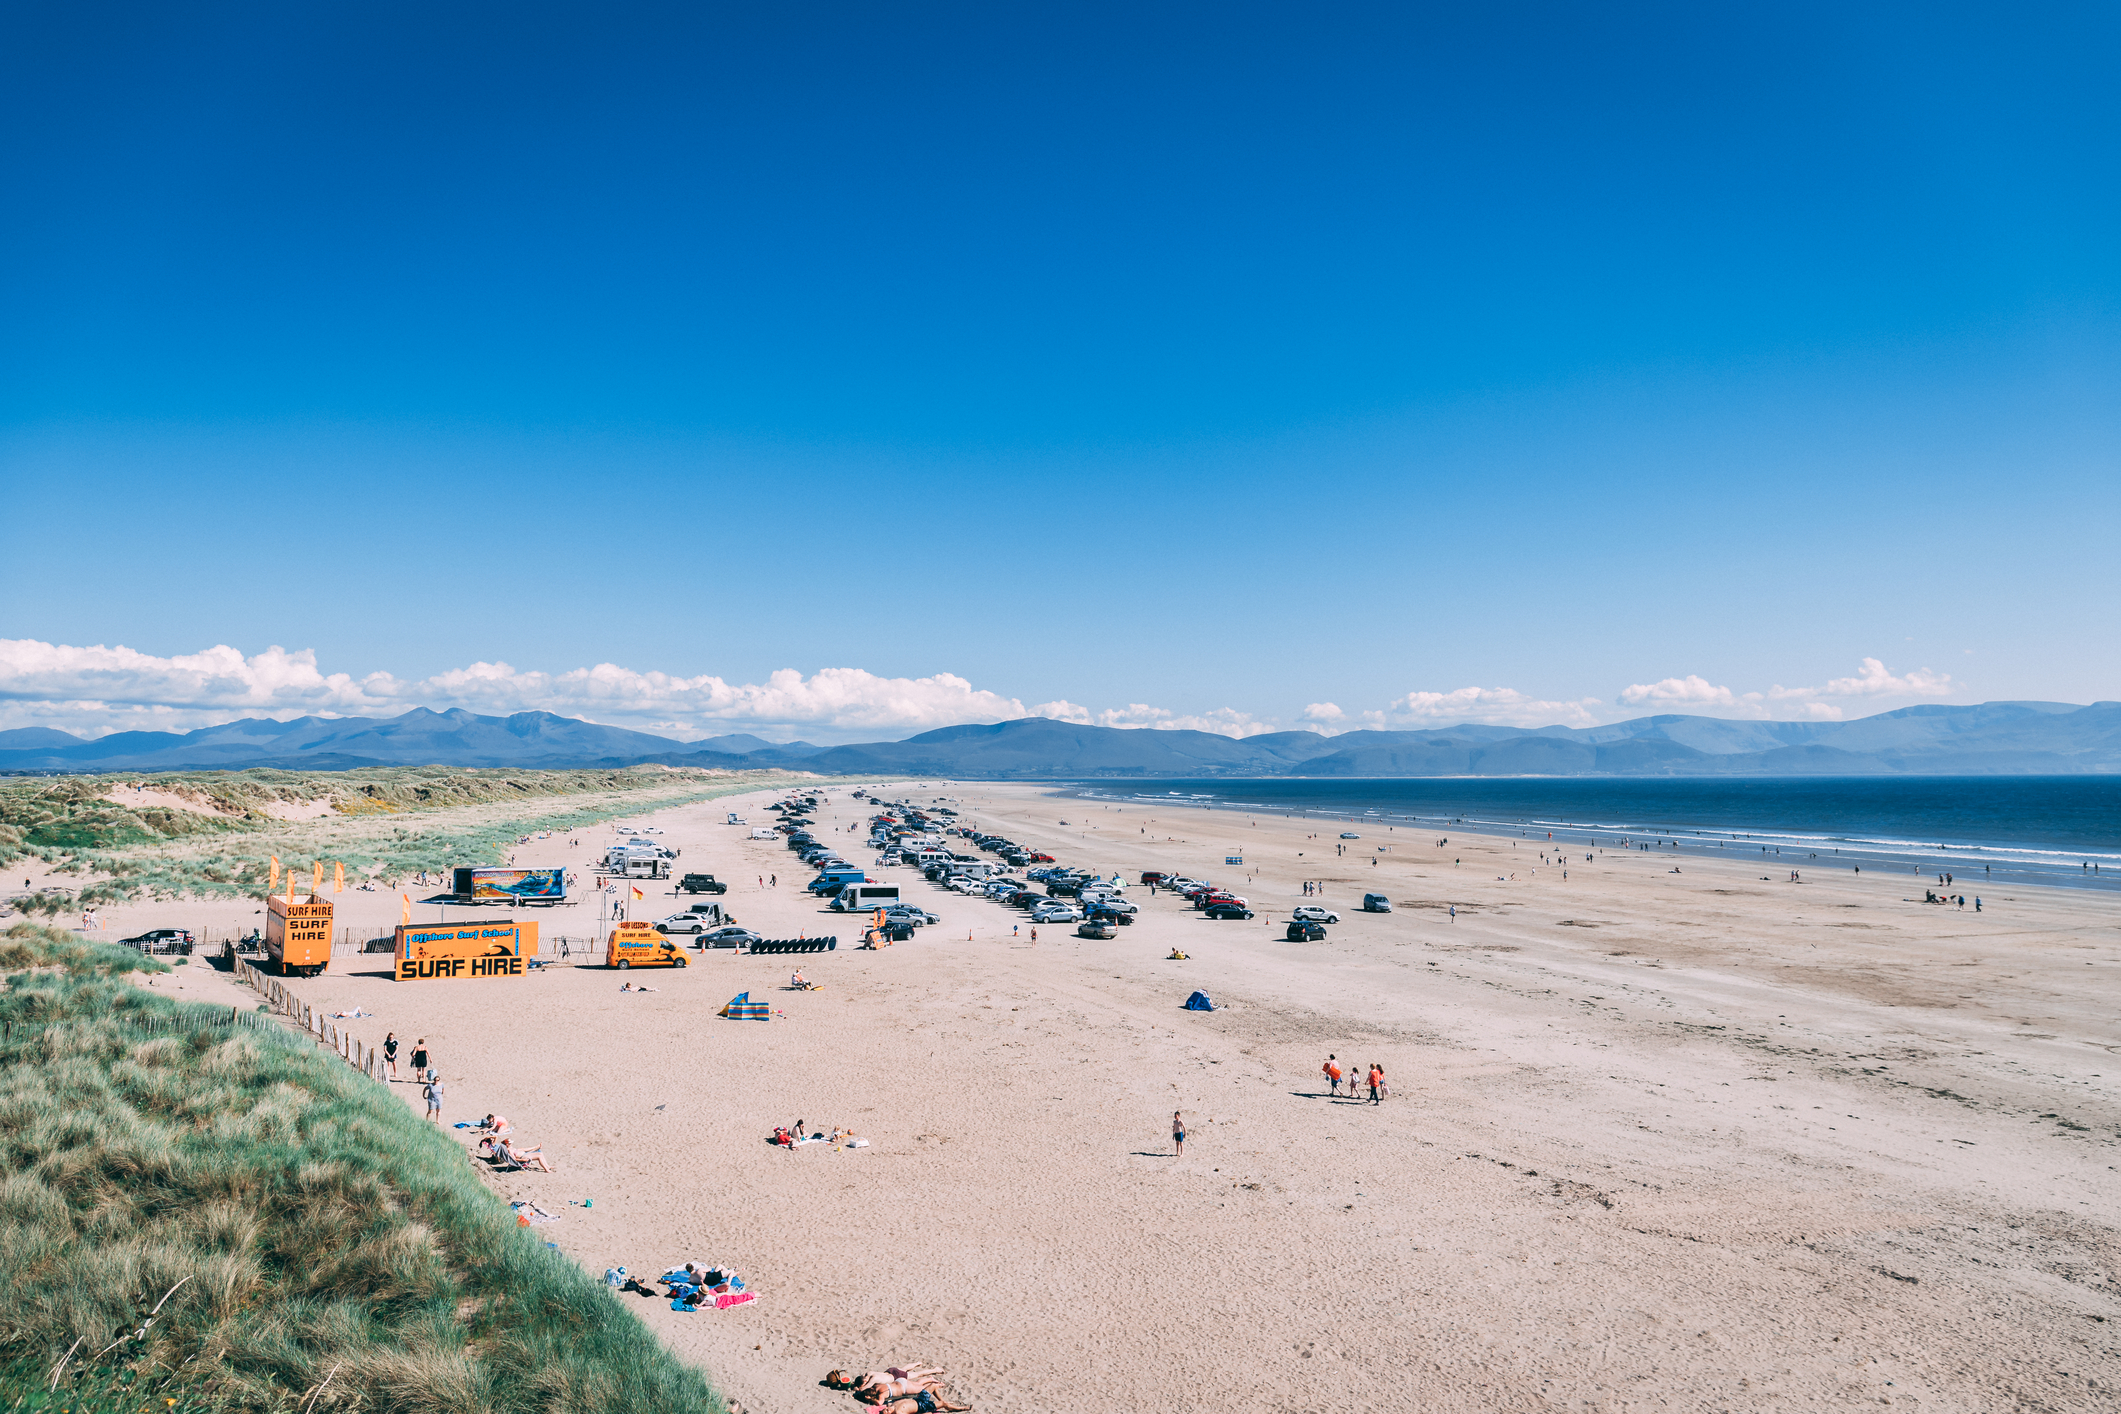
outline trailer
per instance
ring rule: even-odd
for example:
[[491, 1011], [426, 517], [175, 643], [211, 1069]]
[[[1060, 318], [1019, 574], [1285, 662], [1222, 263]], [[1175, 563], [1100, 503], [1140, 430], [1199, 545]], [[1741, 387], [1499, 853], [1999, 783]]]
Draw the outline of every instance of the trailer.
[[543, 906], [564, 905], [567, 901], [565, 868], [530, 869], [487, 867], [458, 867], [453, 870], [453, 892], [467, 904], [517, 904]]

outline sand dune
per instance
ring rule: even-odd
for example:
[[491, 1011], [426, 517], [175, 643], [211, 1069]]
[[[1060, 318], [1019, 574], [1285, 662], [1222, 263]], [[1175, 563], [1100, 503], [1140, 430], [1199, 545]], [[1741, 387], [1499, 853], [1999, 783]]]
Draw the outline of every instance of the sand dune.
[[[1163, 896], [1109, 943], [1044, 928], [1034, 946], [1019, 915], [898, 875], [944, 921], [897, 948], [800, 959], [822, 993], [780, 991], [790, 960], [713, 955], [630, 996], [617, 975], [584, 967], [503, 983], [392, 983], [378, 970], [296, 984], [321, 1007], [376, 1010], [357, 1035], [427, 1038], [451, 1085], [451, 1121], [500, 1109], [561, 1171], [495, 1180], [565, 1216], [544, 1233], [590, 1268], [727, 1260], [752, 1278], [758, 1304], [688, 1316], [636, 1298], [644, 1319], [756, 1409], [851, 1409], [815, 1383], [827, 1368], [918, 1356], [944, 1364], [980, 1410], [2112, 1408], [2116, 1361], [2121, 945], [2111, 901], [2089, 893], [2027, 890], [1965, 913], [1920, 905], [1921, 880], [1811, 872], [1801, 885], [1737, 860], [1611, 855], [1561, 871], [1536, 863], [1543, 841], [1385, 833], [1382, 862], [1334, 856], [1330, 830], [1286, 821], [1057, 802], [1031, 786], [952, 787], [962, 810], [1074, 863], [1236, 877], [1218, 862], [1234, 841], [1249, 861], [1243, 891], [1271, 921], [1211, 923]], [[734, 799], [646, 816], [686, 851], [682, 863], [738, 881], [725, 903], [763, 932], [847, 930], [796, 891], [807, 872], [787, 853], [718, 823]], [[1386, 1067], [1393, 1096], [1378, 1107], [1323, 1094], [1326, 1053]], [[1285, 943], [1280, 925], [1309, 877], [1344, 914], [1324, 944]], [[871, 1149], [778, 1151], [764, 1137], [795, 1118], [865, 1133]], [[717, 1021], [713, 1011], [744, 988], [785, 1014], [766, 1024]], [[1349, 913], [1364, 888], [1381, 887], [1407, 906], [1383, 918]], [[820, 823], [863, 819], [839, 787]], [[1173, 1108], [1193, 1130], [1182, 1160], [1170, 1155]], [[1195, 986], [1224, 1006], [1210, 1015], [1180, 1009]]]

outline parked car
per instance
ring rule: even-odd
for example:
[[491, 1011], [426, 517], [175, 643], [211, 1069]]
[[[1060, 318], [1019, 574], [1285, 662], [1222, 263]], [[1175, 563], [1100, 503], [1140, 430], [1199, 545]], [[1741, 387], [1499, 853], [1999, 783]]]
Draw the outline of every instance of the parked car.
[[1321, 906], [1313, 905], [1301, 905], [1292, 910], [1292, 918], [1321, 923], [1339, 924], [1339, 915]]
[[1140, 883], [1145, 886], [1164, 884], [1170, 876], [1161, 871], [1146, 871], [1140, 874]]
[[1339, 837], [1344, 840], [1355, 840], [1360, 838], [1359, 834], [1352, 832], [1342, 832]]
[[1083, 917], [1082, 913], [1074, 907], [1065, 904], [1049, 903], [1034, 910], [1030, 916], [1033, 923], [1072, 923], [1081, 921]]
[[1323, 941], [1327, 936], [1325, 928], [1315, 921], [1296, 919], [1288, 923], [1285, 936], [1288, 941], [1310, 942]]
[[1250, 910], [1237, 903], [1214, 903], [1204, 910], [1205, 916], [1210, 919], [1219, 920], [1228, 920], [1232, 919], [1249, 920], [1255, 915]]
[[1030, 862], [1045, 864], [1050, 864], [1055, 862], [1054, 857], [1048, 854], [1040, 853], [1034, 853], [1029, 856]]
[[1116, 937], [1116, 928], [1110, 923], [1093, 919], [1084, 922], [1075, 929], [1077, 936], [1088, 939], [1109, 940]]
[[760, 935], [748, 929], [732, 925], [706, 931], [695, 936], [694, 946], [698, 948], [734, 948], [747, 949], [751, 944], [760, 940]]
[[190, 956], [194, 945], [194, 936], [189, 931], [177, 929], [158, 929], [120, 940], [121, 944], [147, 954], [176, 955]]
[[1102, 921], [1118, 926], [1129, 926], [1135, 921], [1131, 915], [1115, 911], [1108, 908], [1099, 907], [1091, 909], [1087, 916], [1087, 921]]
[[719, 895], [727, 893], [727, 885], [716, 880], [711, 874], [687, 873], [682, 878], [678, 886], [680, 891], [688, 893], [705, 893]]
[[696, 935], [708, 930], [710, 920], [703, 915], [688, 912], [673, 915], [660, 920], [653, 925], [656, 930], [668, 936], [685, 935]]

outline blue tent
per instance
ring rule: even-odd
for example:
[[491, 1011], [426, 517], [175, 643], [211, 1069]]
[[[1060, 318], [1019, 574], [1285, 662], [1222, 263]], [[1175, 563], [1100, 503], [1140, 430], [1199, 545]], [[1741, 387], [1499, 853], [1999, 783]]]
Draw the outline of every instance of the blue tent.
[[1185, 1003], [1185, 1009], [1199, 1011], [1212, 1011], [1216, 1008], [1206, 992], [1195, 990]]

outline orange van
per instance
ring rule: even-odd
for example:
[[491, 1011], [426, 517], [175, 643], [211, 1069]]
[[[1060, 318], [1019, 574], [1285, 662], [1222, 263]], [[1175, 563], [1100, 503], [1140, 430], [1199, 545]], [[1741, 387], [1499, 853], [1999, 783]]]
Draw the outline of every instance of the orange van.
[[607, 947], [607, 966], [624, 969], [634, 966], [666, 966], [685, 967], [689, 963], [680, 945], [648, 923], [628, 921], [616, 924], [609, 937]]

